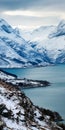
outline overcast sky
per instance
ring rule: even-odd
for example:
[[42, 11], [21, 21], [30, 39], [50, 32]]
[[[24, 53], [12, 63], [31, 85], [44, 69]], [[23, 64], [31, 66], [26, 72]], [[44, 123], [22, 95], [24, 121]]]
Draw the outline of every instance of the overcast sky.
[[24, 28], [28, 29], [33, 28], [40, 26], [49, 25], [56, 25], [63, 19], [65, 19], [65, 0], [0, 0], [0, 18], [4, 18], [8, 23], [15, 27], [17, 27], [15, 26], [19, 27], [23, 29]]

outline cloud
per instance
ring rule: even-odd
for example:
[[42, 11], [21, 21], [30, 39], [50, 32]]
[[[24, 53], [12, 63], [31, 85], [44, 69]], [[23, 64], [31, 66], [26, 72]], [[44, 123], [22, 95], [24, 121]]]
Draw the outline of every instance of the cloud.
[[45, 10], [43, 9], [48, 10], [60, 10], [60, 9], [64, 11], [65, 11], [65, 0], [0, 0], [0, 10], [4, 11], [3, 10], [5, 11], [8, 10], [12, 11], [10, 10], [39, 10], [37, 9], [41, 10]]
[[42, 17], [43, 15], [39, 13], [41, 12], [36, 12], [27, 10], [27, 11], [22, 10], [18, 10], [16, 11], [7, 11], [3, 12], [3, 14], [11, 16], [25, 16], [38, 17]]
[[18, 27], [23, 29], [24, 28], [28, 29], [29, 27], [29, 29], [34, 28], [40, 27], [41, 26], [45, 26], [54, 25], [58, 24], [59, 18], [58, 16], [49, 16], [39, 17], [41, 18], [37, 17], [27, 16], [13, 15], [14, 16], [10, 15], [4, 15], [4, 19], [11, 25], [15, 27], [17, 26]]
[[65, 0], [0, 0], [0, 17], [1, 17], [8, 21], [11, 25], [16, 26], [23, 27], [21, 26], [26, 27], [28, 28], [29, 27], [43, 26], [44, 25], [59, 24], [58, 23], [61, 19], [65, 19]]
[[52, 17], [50, 18], [55, 17], [59, 17], [63, 19], [65, 19], [65, 13], [60, 11], [55, 12], [57, 11], [51, 11], [53, 12], [49, 11], [48, 12], [42, 11], [44, 12], [40, 11], [32, 11], [28, 10], [28, 11], [23, 10], [20, 10], [16, 11], [6, 11], [1, 14], [3, 14], [9, 16], [20, 16], [21, 18], [21, 16], [30, 18], [31, 17], [36, 18], [34, 17], [39, 18], [47, 18], [45, 17], [49, 18]]

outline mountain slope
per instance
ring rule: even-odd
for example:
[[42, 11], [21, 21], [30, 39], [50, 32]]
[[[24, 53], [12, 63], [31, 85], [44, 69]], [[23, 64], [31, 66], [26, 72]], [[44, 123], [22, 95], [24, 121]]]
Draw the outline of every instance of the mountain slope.
[[17, 30], [18, 29], [13, 29], [5, 20], [1, 19], [0, 20], [0, 64], [1, 62], [0, 66], [3, 67], [19, 67], [31, 65], [38, 65], [38, 61], [42, 61], [43, 63], [43, 59], [41, 55], [42, 54], [40, 54], [35, 50], [33, 48], [29, 43], [24, 40]]
[[5, 20], [1, 19], [0, 20], [0, 51], [1, 49], [0, 54], [0, 64], [1, 62], [0, 66], [3, 67], [20, 67], [32, 65], [38, 65], [38, 61], [42, 61], [43, 63], [43, 59], [41, 55], [42, 54], [40, 54], [35, 50], [34, 49], [29, 43], [25, 41], [19, 33], [20, 32], [16, 29], [13, 29]]
[[17, 48], [19, 50], [22, 44], [26, 44], [26, 41], [21, 37], [17, 34], [16, 33], [12, 27], [5, 21], [2, 19], [0, 19], [0, 62], [1, 62], [0, 66], [7, 66], [5, 67], [10, 66], [12, 67], [13, 66], [17, 67], [15, 66], [20, 66], [20, 63], [22, 67], [22, 64], [25, 64], [26, 60], [24, 57], [20, 56], [16, 50], [15, 49]]

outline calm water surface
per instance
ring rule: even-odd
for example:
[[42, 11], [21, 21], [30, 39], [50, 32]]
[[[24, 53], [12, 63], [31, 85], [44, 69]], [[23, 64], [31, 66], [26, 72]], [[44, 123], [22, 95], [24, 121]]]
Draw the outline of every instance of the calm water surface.
[[53, 110], [54, 111], [56, 111], [60, 113], [63, 117], [65, 120], [65, 65], [59, 65], [55, 66], [42, 67], [38, 68], [31, 68], [15, 69], [2, 69], [5, 70], [8, 72], [15, 74], [20, 78], [27, 78], [31, 79], [44, 80], [49, 80], [47, 81], [51, 82], [51, 86], [43, 88], [25, 89], [24, 90], [24, 91], [29, 98], [30, 96], [30, 98], [33, 102], [34, 104], [39, 106], [42, 107]]

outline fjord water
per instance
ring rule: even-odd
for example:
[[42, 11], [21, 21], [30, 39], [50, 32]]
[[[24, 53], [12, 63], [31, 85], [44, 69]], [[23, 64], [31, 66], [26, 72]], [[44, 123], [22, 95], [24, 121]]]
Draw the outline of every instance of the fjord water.
[[25, 89], [23, 90], [28, 97], [32, 100], [34, 104], [39, 106], [42, 107], [55, 111], [59, 112], [64, 119], [65, 119], [65, 65], [57, 65], [55, 66], [40, 67], [34, 68], [23, 68], [17, 69], [19, 68], [11, 69], [2, 69], [4, 70], [11, 73], [15, 74], [20, 78], [36, 79], [39, 80], [49, 80], [47, 81], [51, 82], [51, 86], [38, 88]]

